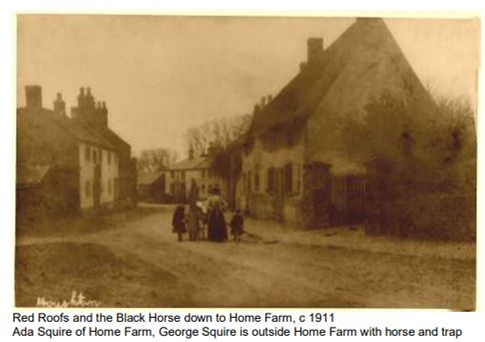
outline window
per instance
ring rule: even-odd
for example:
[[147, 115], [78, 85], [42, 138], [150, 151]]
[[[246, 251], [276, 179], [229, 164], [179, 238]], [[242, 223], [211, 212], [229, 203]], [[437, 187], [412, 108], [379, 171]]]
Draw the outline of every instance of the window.
[[204, 194], [205, 192], [205, 184], [202, 184], [201, 187], [201, 193]]
[[248, 171], [247, 180], [247, 187], [248, 191], [251, 191], [251, 171]]
[[100, 149], [99, 154], [99, 161], [101, 165], [103, 161], [103, 151], [104, 150]]
[[97, 164], [97, 153], [95, 149], [93, 149], [92, 154], [93, 163], [96, 164]]
[[203, 178], [207, 177], [206, 176], [206, 171], [204, 168], [201, 172], [202, 179]]
[[274, 179], [275, 169], [272, 167], [270, 167], [267, 171], [267, 193], [274, 192], [275, 188]]
[[116, 176], [113, 180], [113, 187], [112, 185], [113, 195], [115, 199], [116, 199], [118, 195], [118, 191], [119, 185], [118, 179]]
[[112, 179], [109, 179], [108, 182], [108, 194], [111, 195], [112, 193]]
[[289, 164], [286, 164], [284, 169], [285, 189], [285, 193], [287, 193], [288, 194], [293, 192], [293, 167], [291, 163], [287, 163]]
[[255, 191], [257, 191], [258, 193], [260, 186], [260, 180], [259, 171], [255, 171], [254, 187]]
[[88, 181], [86, 181], [85, 188], [85, 192], [87, 198], [88, 196], [88, 199], [91, 195], [91, 183], [88, 179]]
[[172, 171], [170, 173], [172, 179], [176, 178], [175, 177], [175, 173], [176, 172]]
[[85, 148], [85, 160], [86, 162], [90, 162], [91, 157], [91, 153], [90, 148], [91, 147], [87, 146]]
[[108, 164], [111, 164], [111, 151], [107, 151], [107, 160]]
[[301, 169], [300, 165], [294, 165], [294, 171], [295, 169], [294, 176], [295, 176], [294, 183], [293, 191], [296, 193], [300, 193], [301, 189]]

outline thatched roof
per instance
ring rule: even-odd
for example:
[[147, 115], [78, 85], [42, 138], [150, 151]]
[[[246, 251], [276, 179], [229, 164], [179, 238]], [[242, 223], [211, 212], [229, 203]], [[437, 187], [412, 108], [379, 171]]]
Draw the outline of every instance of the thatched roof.
[[255, 113], [249, 133], [253, 137], [264, 135], [274, 129], [285, 129], [294, 130], [302, 127], [309, 117], [317, 113], [325, 115], [335, 114], [342, 115], [365, 115], [365, 106], [372, 100], [377, 100], [385, 91], [397, 96], [407, 103], [421, 107], [434, 106], [432, 99], [414, 72], [386, 25], [382, 19], [358, 19], [347, 30], [324, 51], [319, 64], [305, 67], [260, 113]]

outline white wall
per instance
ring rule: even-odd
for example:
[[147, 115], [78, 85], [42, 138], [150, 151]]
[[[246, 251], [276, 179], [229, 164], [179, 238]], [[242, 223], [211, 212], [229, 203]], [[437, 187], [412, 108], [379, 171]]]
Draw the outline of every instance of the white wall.
[[[119, 174], [119, 170], [118, 163], [119, 159], [114, 151], [102, 150], [103, 158], [102, 156], [101, 179], [101, 204], [109, 204], [114, 202], [115, 196], [115, 179], [118, 179]], [[110, 153], [111, 157], [108, 157]]]
[[[208, 198], [209, 192], [208, 191], [210, 186], [218, 185], [220, 188], [223, 196], [227, 196], [227, 185], [225, 181], [219, 177], [211, 173], [208, 168], [204, 169], [178, 170], [170, 170], [166, 172], [166, 178], [165, 189], [166, 193], [173, 195], [171, 192], [171, 184], [176, 183], [180, 184], [180, 183], [184, 182], [186, 187], [186, 196], [188, 197], [190, 193], [190, 189], [193, 179], [199, 188], [199, 197], [202, 199]], [[174, 172], [175, 176], [172, 178], [171, 172]], [[182, 172], [186, 173], [185, 174], [185, 178], [182, 177]]]
[[[241, 209], [249, 208], [252, 216], [265, 219], [273, 217], [273, 211], [274, 193], [268, 193], [267, 188], [268, 179], [267, 178], [269, 168], [284, 168], [286, 164], [291, 163], [293, 168], [293, 193], [284, 195], [283, 210], [283, 214], [285, 222], [299, 222], [299, 214], [297, 209], [302, 198], [303, 192], [304, 141], [303, 135], [301, 136], [292, 143], [288, 144], [284, 136], [275, 136], [270, 141], [271, 147], [260, 139], [256, 139], [251, 150], [247, 155], [243, 153], [242, 166], [242, 173], [237, 185], [236, 206]], [[259, 189], [255, 191], [255, 173], [259, 171]], [[248, 174], [251, 176], [251, 190], [248, 192], [247, 185]]]
[[[119, 172], [119, 168], [118, 164], [119, 160], [116, 153], [90, 144], [83, 143], [79, 143], [80, 187], [80, 205], [82, 209], [87, 209], [92, 208], [94, 204], [93, 191], [93, 181], [95, 164], [93, 160], [93, 151], [96, 151], [97, 157], [97, 163], [101, 165], [101, 190], [100, 201], [102, 205], [111, 205], [114, 203], [115, 195], [115, 185]], [[89, 148], [91, 156], [89, 161], [86, 160], [86, 149]], [[88, 194], [87, 187], [91, 187]], [[110, 153], [112, 157], [108, 157]]]

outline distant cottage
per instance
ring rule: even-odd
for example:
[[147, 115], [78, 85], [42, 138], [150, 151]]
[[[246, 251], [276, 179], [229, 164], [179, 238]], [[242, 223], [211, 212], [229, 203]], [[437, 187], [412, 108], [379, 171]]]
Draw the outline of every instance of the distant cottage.
[[214, 152], [212, 147], [209, 147], [208, 153], [201, 156], [195, 156], [192, 148], [189, 149], [188, 158], [181, 161], [171, 166], [165, 172], [166, 193], [170, 195], [176, 202], [187, 202], [191, 198], [206, 199], [213, 188], [218, 188], [225, 197], [227, 193], [227, 181], [215, 173], [211, 165], [211, 160]]
[[389, 94], [409, 103], [414, 103], [425, 108], [433, 105], [433, 101], [414, 72], [382, 19], [357, 19], [335, 42], [325, 49], [323, 39], [311, 37], [308, 41], [308, 60], [300, 65], [300, 72], [282, 89], [278, 95], [263, 107], [256, 107], [249, 133], [245, 141], [233, 150], [233, 169], [230, 184], [230, 203], [258, 218], [273, 218], [306, 226], [323, 226], [361, 222], [364, 218], [365, 169], [363, 161], [350, 158], [342, 146], [342, 119], [348, 116], [359, 118], [365, 117], [368, 104], [381, 98], [384, 93]]
[[144, 202], [151, 202], [162, 203], [170, 201], [165, 190], [165, 171], [155, 171], [151, 172], [143, 171], [139, 171], [137, 176], [137, 185], [138, 197], [139, 201]]
[[42, 106], [42, 90], [40, 86], [26, 86], [26, 107], [17, 109], [17, 212], [22, 214], [27, 212], [57, 214], [62, 215], [83, 210], [133, 206], [136, 201], [136, 170], [131, 155], [131, 146], [108, 127], [108, 111], [105, 103], [96, 102], [89, 88], [81, 88], [77, 108], [72, 108], [71, 117], [66, 116], [66, 105], [62, 98], [61, 94], [57, 94], [53, 111]]

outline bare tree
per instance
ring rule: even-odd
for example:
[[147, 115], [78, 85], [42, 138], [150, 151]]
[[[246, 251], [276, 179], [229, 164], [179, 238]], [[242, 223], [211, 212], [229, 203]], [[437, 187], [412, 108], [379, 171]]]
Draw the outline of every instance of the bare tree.
[[231, 143], [243, 135], [249, 128], [251, 121], [251, 115], [249, 114], [232, 117], [223, 117], [215, 119], [193, 127], [189, 128], [186, 134], [186, 140], [188, 147], [192, 147], [195, 155], [202, 155], [206, 153], [210, 145], [213, 144], [218, 147], [224, 149]]
[[157, 149], [148, 149], [142, 151], [138, 160], [137, 165], [138, 171], [149, 172], [155, 172], [164, 170], [171, 166], [178, 159], [178, 155], [176, 151], [171, 149], [163, 148], [159, 148]]

